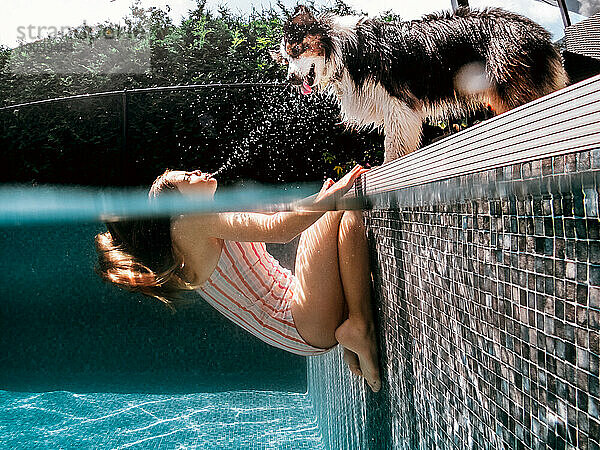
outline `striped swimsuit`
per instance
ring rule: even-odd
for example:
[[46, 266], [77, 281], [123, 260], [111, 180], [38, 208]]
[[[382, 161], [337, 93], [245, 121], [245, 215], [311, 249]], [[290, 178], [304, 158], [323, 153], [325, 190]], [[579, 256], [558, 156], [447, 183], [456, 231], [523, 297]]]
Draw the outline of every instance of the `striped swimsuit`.
[[299, 335], [292, 317], [291, 306], [300, 287], [298, 279], [288, 270], [282, 267], [276, 259], [268, 253], [264, 243], [224, 241], [219, 261], [216, 268], [209, 278], [198, 290], [204, 299], [226, 317], [266, 343], [293, 353], [306, 356], [322, 354], [330, 350], [311, 346]]

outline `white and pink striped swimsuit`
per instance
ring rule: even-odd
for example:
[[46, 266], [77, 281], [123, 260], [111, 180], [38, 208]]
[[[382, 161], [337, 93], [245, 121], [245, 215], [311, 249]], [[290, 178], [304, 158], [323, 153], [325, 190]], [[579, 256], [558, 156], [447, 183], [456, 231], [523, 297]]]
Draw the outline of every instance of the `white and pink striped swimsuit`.
[[282, 267], [276, 259], [268, 253], [264, 243], [224, 241], [221, 254], [216, 268], [209, 278], [198, 290], [204, 299], [226, 317], [266, 343], [293, 353], [306, 356], [322, 354], [330, 350], [311, 346], [298, 333], [292, 317], [291, 306], [300, 287], [298, 279], [288, 270]]

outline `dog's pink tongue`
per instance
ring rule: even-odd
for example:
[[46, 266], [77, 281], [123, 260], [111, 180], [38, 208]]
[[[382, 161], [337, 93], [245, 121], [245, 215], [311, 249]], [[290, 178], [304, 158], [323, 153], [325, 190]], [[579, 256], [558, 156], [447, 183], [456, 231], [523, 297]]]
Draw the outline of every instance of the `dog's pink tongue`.
[[301, 91], [303, 95], [307, 95], [311, 93], [312, 92], [312, 88], [311, 87], [307, 82], [308, 81], [303, 81], [302, 89]]

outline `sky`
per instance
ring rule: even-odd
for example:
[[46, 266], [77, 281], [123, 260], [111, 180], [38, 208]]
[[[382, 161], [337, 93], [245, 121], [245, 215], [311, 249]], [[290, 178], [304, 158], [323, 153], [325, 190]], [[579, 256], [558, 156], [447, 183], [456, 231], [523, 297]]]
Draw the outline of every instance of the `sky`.
[[[57, 29], [72, 27], [85, 23], [92, 25], [106, 21], [119, 22], [128, 13], [132, 0], [1, 0], [5, 14], [0, 17], [0, 45], [15, 47], [21, 39], [28, 42], [52, 33]], [[406, 20], [415, 19], [427, 13], [451, 8], [451, 0], [346, 0], [351, 6], [372, 16], [391, 8], [396, 13]], [[469, 0], [471, 7], [499, 6], [528, 16], [552, 32], [555, 40], [563, 36], [563, 26], [559, 11], [556, 7], [532, 0]], [[182, 17], [195, 6], [195, 0], [141, 0], [141, 6], [146, 7], [154, 6], [164, 8], [168, 5], [170, 9], [170, 15], [175, 23], [179, 23]], [[276, 0], [208, 0], [207, 5], [214, 9], [220, 4], [227, 4], [232, 11], [247, 12], [254, 6], [259, 10], [263, 6], [267, 7]], [[284, 0], [285, 5], [295, 5], [297, 0]], [[318, 5], [332, 0], [317, 0]], [[576, 15], [572, 13], [572, 20], [577, 21]]]

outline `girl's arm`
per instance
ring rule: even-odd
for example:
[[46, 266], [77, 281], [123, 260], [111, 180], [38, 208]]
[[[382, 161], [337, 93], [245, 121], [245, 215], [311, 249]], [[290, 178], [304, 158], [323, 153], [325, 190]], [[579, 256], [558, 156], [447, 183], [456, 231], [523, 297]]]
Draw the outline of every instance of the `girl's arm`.
[[260, 242], [287, 243], [311, 225], [323, 215], [324, 211], [318, 212], [280, 212], [273, 214], [267, 214], [248, 212], [242, 212], [222, 213], [193, 217], [197, 231], [206, 236], [241, 242]]
[[306, 211], [280, 212], [273, 214], [269, 214], [246, 212], [236, 212], [200, 215], [187, 217], [188, 224], [192, 226], [195, 231], [205, 236], [244, 242], [262, 242], [285, 243], [290, 241], [319, 219], [336, 198], [345, 194], [353, 184], [356, 178], [367, 170], [357, 166], [335, 184], [332, 180], [327, 180], [314, 200], [304, 202]]

